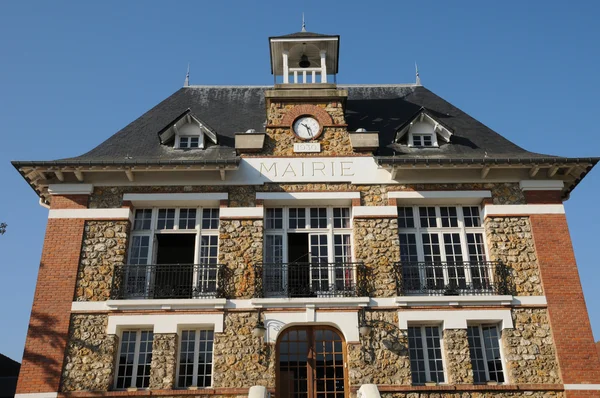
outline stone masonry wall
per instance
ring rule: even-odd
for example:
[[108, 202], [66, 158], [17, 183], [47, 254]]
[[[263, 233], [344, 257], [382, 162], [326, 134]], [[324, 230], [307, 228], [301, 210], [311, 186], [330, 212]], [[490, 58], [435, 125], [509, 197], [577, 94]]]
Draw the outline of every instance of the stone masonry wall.
[[263, 220], [221, 220], [220, 224], [219, 247], [219, 263], [226, 265], [225, 285], [224, 290], [225, 296], [231, 298], [251, 298], [254, 294], [254, 265], [263, 261]]
[[448, 377], [449, 384], [473, 384], [473, 379], [472, 366], [466, 329], [447, 329], [443, 331], [443, 339], [445, 354], [446, 366]]
[[65, 363], [62, 375], [62, 382], [61, 391], [106, 391], [112, 388], [115, 356], [116, 358], [118, 339], [116, 335], [106, 335], [108, 319], [107, 315], [72, 315], [68, 344], [65, 356]]
[[513, 286], [518, 296], [543, 295], [543, 291], [533, 237], [532, 238], [531, 225], [528, 217], [492, 217], [486, 219], [484, 226], [491, 261], [500, 261], [512, 270]]
[[76, 287], [75, 300], [80, 301], [101, 301], [109, 299], [112, 281], [114, 266], [124, 264], [126, 257], [129, 225], [129, 221], [86, 221]]
[[560, 373], [556, 356], [554, 340], [552, 336], [548, 315], [546, 309], [513, 309], [512, 315], [514, 325], [514, 329], [504, 329], [502, 333], [502, 341], [507, 372], [511, 383], [542, 384], [561, 383]]
[[177, 334], [154, 334], [153, 339], [152, 356], [149, 387], [152, 389], [172, 389], [175, 384], [177, 357], [178, 342]]
[[270, 388], [275, 388], [275, 353], [270, 345], [263, 345], [259, 339], [252, 336], [252, 331], [257, 321], [257, 312], [230, 312], [225, 315], [224, 333], [215, 333], [214, 342], [213, 375], [213, 387], [242, 388], [260, 385]]
[[397, 295], [395, 274], [394, 269], [394, 263], [399, 261], [399, 252], [398, 225], [396, 219], [354, 219], [354, 245], [355, 257], [365, 264], [367, 271], [368, 290], [371, 296], [380, 297], [393, 297]]
[[348, 373], [350, 386], [356, 386], [372, 383], [377, 384], [410, 385], [411, 381], [410, 363], [408, 351], [408, 340], [406, 332], [398, 328], [398, 311], [366, 311], [366, 319], [373, 327], [371, 334], [366, 337], [361, 337], [360, 344], [347, 344]]

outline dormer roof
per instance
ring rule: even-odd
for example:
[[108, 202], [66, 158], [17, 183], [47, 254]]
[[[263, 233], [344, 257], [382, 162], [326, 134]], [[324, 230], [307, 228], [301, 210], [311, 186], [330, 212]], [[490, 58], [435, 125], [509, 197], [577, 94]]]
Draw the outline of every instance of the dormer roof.
[[411, 127], [417, 123], [429, 123], [433, 128], [433, 132], [442, 140], [447, 143], [450, 142], [450, 139], [453, 134], [452, 128], [451, 129], [429, 113], [427, 111], [425, 107], [421, 107], [414, 117], [408, 120], [398, 129], [395, 138], [395, 143], [400, 143], [411, 129]]
[[181, 128], [187, 124], [194, 124], [198, 126], [201, 132], [215, 144], [217, 144], [218, 140], [216, 131], [210, 127], [207, 123], [202, 121], [192, 113], [191, 109], [187, 108], [182, 114], [177, 117], [157, 133], [161, 144], [166, 144], [172, 142], [175, 136]]

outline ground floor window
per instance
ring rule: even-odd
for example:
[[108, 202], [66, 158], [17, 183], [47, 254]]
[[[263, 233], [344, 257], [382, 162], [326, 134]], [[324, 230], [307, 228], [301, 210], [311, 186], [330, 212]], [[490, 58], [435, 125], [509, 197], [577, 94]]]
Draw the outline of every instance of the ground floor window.
[[118, 389], [135, 388], [149, 388], [150, 370], [152, 356], [153, 334], [152, 330], [127, 330], [122, 332], [117, 367], [117, 374], [115, 387]]
[[179, 357], [178, 382], [178, 387], [210, 387], [212, 378], [213, 348], [213, 344], [214, 334], [213, 330], [202, 329], [198, 330], [182, 330]]
[[501, 383], [505, 381], [503, 370], [500, 348], [500, 334], [496, 325], [474, 325], [468, 327], [468, 339], [474, 379], [474, 383], [484, 383], [490, 381], [494, 381]]
[[441, 347], [441, 334], [439, 326], [415, 326], [408, 328], [409, 354], [411, 367], [412, 379], [413, 384], [423, 384], [427, 382], [433, 382], [442, 383], [445, 381]]

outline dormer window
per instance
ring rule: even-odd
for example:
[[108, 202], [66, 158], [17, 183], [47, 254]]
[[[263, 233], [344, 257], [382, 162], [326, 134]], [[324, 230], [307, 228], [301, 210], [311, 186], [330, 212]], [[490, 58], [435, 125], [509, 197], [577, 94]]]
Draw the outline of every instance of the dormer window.
[[418, 147], [438, 147], [437, 137], [434, 131], [434, 126], [426, 122], [418, 122], [411, 125], [409, 129], [409, 146]]
[[180, 149], [199, 148], [204, 148], [204, 134], [201, 130], [200, 125], [193, 123], [188, 123], [177, 129], [176, 134], [175, 143], [175, 147]]
[[408, 121], [397, 131], [396, 135], [395, 142], [401, 144], [416, 148], [439, 148], [439, 141], [449, 143], [453, 132], [447, 127], [441, 123], [432, 116], [422, 107], [413, 118]]
[[205, 123], [191, 113], [192, 112], [188, 109], [158, 133], [161, 144], [171, 146], [177, 149], [205, 149], [210, 142], [217, 144], [217, 133]]

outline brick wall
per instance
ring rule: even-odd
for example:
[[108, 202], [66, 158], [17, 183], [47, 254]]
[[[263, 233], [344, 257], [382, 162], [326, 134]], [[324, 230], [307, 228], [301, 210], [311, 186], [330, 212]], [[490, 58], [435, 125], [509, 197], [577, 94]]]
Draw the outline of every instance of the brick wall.
[[87, 208], [88, 204], [89, 196], [87, 195], [63, 195], [59, 196], [52, 196], [51, 203], [51, 209], [78, 209]]
[[[49, 219], [48, 221], [28, 331], [17, 389], [17, 394], [53, 392], [58, 391], [64, 356], [69, 330], [70, 313], [76, 280], [84, 226], [84, 219]], [[80, 195], [67, 197], [53, 196], [52, 208], [82, 208], [82, 203], [86, 202]]]
[[[591, 328], [572, 246], [565, 215], [561, 214], [547, 214], [530, 216], [540, 269], [541, 277], [548, 303], [548, 309], [563, 381], [566, 384], [578, 384], [585, 383], [600, 384], [600, 363], [594, 342]], [[568, 393], [568, 396], [585, 396], [578, 393]], [[598, 396], [598, 390], [594, 394], [586, 396]]]
[[526, 200], [528, 204], [562, 204], [562, 191], [558, 190], [542, 191], [532, 190], [534, 191], [524, 191], [524, 195]]

